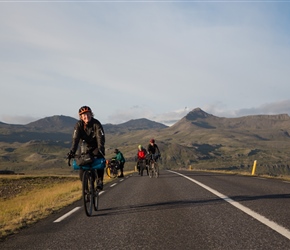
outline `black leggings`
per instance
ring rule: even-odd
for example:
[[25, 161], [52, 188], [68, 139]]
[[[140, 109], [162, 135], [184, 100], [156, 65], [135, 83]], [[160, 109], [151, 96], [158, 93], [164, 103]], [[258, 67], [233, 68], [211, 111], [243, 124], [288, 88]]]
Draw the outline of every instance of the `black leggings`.
[[126, 163], [121, 163], [120, 161], [120, 170], [121, 174], [123, 174], [124, 164]]
[[[93, 177], [95, 181], [96, 176], [99, 181], [99, 178], [102, 182], [103, 181], [104, 173], [104, 169], [98, 169], [95, 171], [93, 171], [94, 176]], [[80, 169], [79, 171], [79, 175], [81, 182], [82, 180], [84, 170]]]

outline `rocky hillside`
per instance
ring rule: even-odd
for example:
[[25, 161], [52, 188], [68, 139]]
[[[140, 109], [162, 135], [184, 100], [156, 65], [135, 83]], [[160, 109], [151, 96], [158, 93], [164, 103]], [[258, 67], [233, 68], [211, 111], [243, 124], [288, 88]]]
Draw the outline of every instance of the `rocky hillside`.
[[[252, 165], [254, 160], [258, 160], [259, 164], [270, 173], [274, 168], [288, 172], [290, 161], [288, 153], [290, 142], [289, 130], [290, 126], [290, 118], [287, 114], [267, 115], [247, 116], [236, 118], [227, 118], [214, 116], [198, 108], [191, 111], [179, 121], [170, 127], [145, 119], [131, 120], [119, 125], [103, 124], [106, 134], [106, 157], [112, 157], [114, 148], [119, 148], [124, 154], [127, 159], [127, 164], [133, 165], [138, 145], [142, 144], [146, 148], [150, 138], [155, 138], [162, 152], [163, 167], [172, 168], [176, 167], [217, 168], [221, 169], [228, 168], [248, 168]], [[77, 120], [73, 118], [64, 116], [55, 116], [42, 119], [26, 125], [12, 125], [0, 123], [0, 166], [9, 162], [9, 166], [20, 168], [24, 166], [32, 168], [46, 167], [64, 164], [64, 157], [70, 146], [73, 127]]]
[[171, 127], [174, 128], [182, 128], [183, 126], [194, 125], [194, 129], [240, 129], [244, 130], [255, 129], [259, 130], [260, 129], [290, 129], [290, 118], [287, 114], [271, 115], [263, 115], [247, 116], [236, 118], [229, 118], [217, 117], [213, 115], [209, 114], [205, 112], [199, 108], [197, 108], [188, 113], [187, 115], [178, 122]]

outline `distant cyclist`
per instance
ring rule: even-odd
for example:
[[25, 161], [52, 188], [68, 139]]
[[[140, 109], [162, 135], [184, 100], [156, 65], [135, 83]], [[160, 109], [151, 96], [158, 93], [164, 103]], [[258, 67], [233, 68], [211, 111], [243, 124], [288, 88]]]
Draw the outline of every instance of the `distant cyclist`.
[[155, 161], [156, 160], [161, 157], [160, 151], [156, 143], [155, 144], [155, 139], [151, 139], [148, 145], [147, 149], [148, 153], [153, 155], [155, 157]]
[[[141, 145], [138, 145], [137, 160], [137, 168], [140, 175], [140, 164], [142, 164], [142, 162], [146, 162], [146, 158], [147, 152], [145, 148]], [[146, 167], [147, 171], [147, 176], [148, 174], [148, 170]]]
[[[105, 157], [105, 134], [102, 125], [98, 120], [94, 118], [94, 115], [90, 107], [86, 106], [82, 106], [79, 110], [79, 116], [80, 120], [75, 125], [73, 134], [71, 150], [68, 154], [68, 158], [73, 158], [78, 148], [78, 143], [79, 145], [80, 140], [84, 140], [87, 145], [87, 150], [91, 153], [97, 158]], [[104, 169], [97, 169], [97, 188], [101, 190], [103, 189], [103, 185]], [[80, 169], [79, 173], [81, 181], [82, 179], [83, 171], [84, 170]]]
[[123, 155], [119, 149], [115, 149], [114, 152], [117, 155], [113, 158], [116, 160], [120, 163], [120, 175], [117, 177], [120, 178], [124, 177], [123, 172], [125, 161], [125, 159]]

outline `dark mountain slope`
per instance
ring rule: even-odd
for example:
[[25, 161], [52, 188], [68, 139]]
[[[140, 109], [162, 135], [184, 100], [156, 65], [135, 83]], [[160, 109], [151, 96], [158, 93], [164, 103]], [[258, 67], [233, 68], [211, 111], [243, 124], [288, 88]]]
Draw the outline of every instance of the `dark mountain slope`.
[[31, 130], [39, 131], [44, 132], [57, 132], [68, 133], [72, 133], [73, 129], [74, 126], [77, 121], [77, 119], [71, 117], [60, 115], [61, 116], [56, 115], [55, 116], [47, 117], [25, 125], [25, 127]]
[[140, 119], [133, 119], [121, 124], [116, 125], [110, 124], [106, 124], [104, 125], [104, 129], [106, 133], [125, 133], [131, 131], [145, 130], [149, 130], [156, 129], [157, 130], [166, 128], [169, 127], [163, 124], [159, 123], [143, 118]]
[[[13, 125], [2, 123], [0, 123], [0, 141], [7, 142], [27, 142], [31, 140], [45, 140], [62, 141], [66, 141], [71, 140], [73, 129], [77, 121], [78, 120], [67, 116], [60, 115], [62, 116], [57, 116], [47, 117], [25, 125]], [[164, 125], [147, 119], [142, 118], [142, 119], [131, 120], [122, 124], [117, 125], [109, 124], [104, 124], [103, 126], [106, 134], [113, 134], [126, 133], [130, 131], [148, 130], [155, 129], [162, 129], [168, 127]]]

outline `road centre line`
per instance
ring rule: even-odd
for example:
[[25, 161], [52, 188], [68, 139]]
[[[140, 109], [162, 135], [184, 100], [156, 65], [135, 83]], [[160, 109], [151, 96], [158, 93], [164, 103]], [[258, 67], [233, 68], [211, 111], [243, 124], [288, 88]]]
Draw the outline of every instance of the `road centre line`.
[[290, 231], [282, 226], [281, 226], [274, 222], [246, 207], [217, 191], [187, 176], [174, 171], [168, 170], [169, 172], [174, 173], [183, 177], [195, 183], [200, 186], [219, 197], [220, 198], [244, 212], [260, 222], [274, 230], [285, 237], [289, 239], [290, 239]]
[[[80, 207], [77, 207], [71, 210], [71, 211], [60, 217], [56, 220], [52, 222], [56, 223], [60, 222], [69, 216], [73, 213], [80, 209]], [[118, 184], [116, 183], [113, 184], [109, 187], [112, 187]], [[99, 194], [100, 196], [103, 192], [104, 194], [104, 191], [100, 191]], [[119, 180], [121, 181], [125, 180], [123, 179]]]

